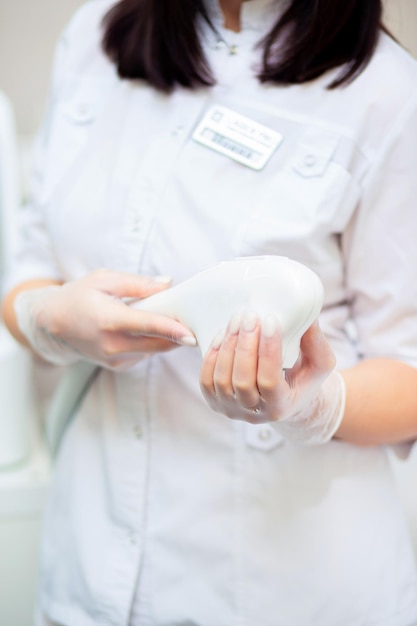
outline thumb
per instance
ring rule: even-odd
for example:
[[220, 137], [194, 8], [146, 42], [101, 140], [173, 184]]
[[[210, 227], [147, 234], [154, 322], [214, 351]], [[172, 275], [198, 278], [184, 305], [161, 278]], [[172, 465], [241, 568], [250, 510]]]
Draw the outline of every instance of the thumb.
[[320, 327], [318, 321], [315, 321], [302, 337], [300, 345], [303, 363], [308, 365], [310, 370], [318, 374], [327, 372], [335, 368], [336, 362], [335, 356]]

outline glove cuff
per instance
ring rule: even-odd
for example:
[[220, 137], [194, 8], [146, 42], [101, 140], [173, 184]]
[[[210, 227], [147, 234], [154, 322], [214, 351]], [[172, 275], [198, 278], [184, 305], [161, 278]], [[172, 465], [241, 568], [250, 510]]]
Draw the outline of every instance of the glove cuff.
[[321, 386], [319, 392], [312, 400], [307, 407], [296, 415], [277, 422], [275, 425], [284, 438], [292, 442], [304, 445], [320, 445], [330, 441], [338, 429], [344, 417], [346, 398], [346, 390], [344, 378], [334, 370]]
[[38, 324], [39, 317], [42, 312], [42, 304], [43, 296], [47, 293], [51, 293], [51, 290], [59, 290], [59, 286], [52, 285], [47, 287], [24, 291], [18, 294], [14, 302], [14, 308], [18, 327], [36, 354], [45, 360], [53, 364], [63, 366], [72, 364], [81, 360], [81, 356], [67, 345], [61, 342], [44, 327]]

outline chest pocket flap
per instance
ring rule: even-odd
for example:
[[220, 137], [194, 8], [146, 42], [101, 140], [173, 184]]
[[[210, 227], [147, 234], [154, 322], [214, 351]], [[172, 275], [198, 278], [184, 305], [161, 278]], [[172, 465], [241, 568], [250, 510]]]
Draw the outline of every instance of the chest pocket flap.
[[322, 176], [324, 175], [330, 162], [334, 155], [339, 143], [339, 138], [336, 134], [316, 129], [308, 129], [304, 134], [297, 148], [292, 161], [292, 167], [298, 174], [306, 178]]
[[341, 134], [320, 126], [308, 128], [302, 133], [281, 167], [268, 178], [248, 218], [241, 225], [235, 239], [235, 252], [242, 256], [253, 254], [280, 254], [301, 260], [303, 252], [315, 237], [320, 239], [341, 232], [358, 201], [359, 189], [349, 170], [348, 159], [339, 159], [344, 139]]
[[46, 153], [46, 161], [44, 166], [41, 202], [47, 202], [56, 188], [70, 170], [86, 145], [91, 133], [98, 114], [98, 104], [100, 100], [95, 86], [88, 83], [84, 85], [75, 86], [71, 95], [63, 98], [53, 106], [48, 123]]

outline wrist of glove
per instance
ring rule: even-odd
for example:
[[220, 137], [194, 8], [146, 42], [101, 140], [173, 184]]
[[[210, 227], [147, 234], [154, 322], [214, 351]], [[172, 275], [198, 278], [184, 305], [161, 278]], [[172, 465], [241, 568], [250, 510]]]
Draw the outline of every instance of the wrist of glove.
[[320, 445], [330, 441], [338, 429], [344, 416], [346, 397], [346, 391], [344, 379], [338, 372], [333, 371], [322, 384], [318, 391], [304, 407], [296, 413], [282, 418], [272, 424], [286, 440], [303, 445]]
[[26, 339], [35, 353], [44, 360], [56, 365], [63, 366], [73, 364], [83, 359], [82, 355], [58, 337], [53, 334], [42, 322], [43, 310], [43, 303], [51, 296], [59, 291], [62, 287], [53, 285], [41, 288], [25, 291], [18, 294], [15, 300], [14, 305], [17, 323], [20, 331]]

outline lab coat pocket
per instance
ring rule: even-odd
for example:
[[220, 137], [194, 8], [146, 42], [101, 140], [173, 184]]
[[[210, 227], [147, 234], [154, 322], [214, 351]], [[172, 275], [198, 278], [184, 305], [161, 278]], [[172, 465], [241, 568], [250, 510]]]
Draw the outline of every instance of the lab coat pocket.
[[308, 248], [315, 239], [342, 232], [359, 199], [359, 187], [350, 173], [347, 164], [342, 161], [345, 151], [341, 149], [342, 139], [335, 133], [309, 129], [300, 140], [277, 173], [268, 179], [256, 205], [248, 217], [240, 226], [235, 237], [234, 250], [237, 255], [266, 254], [276, 254], [285, 255], [309, 262]]

